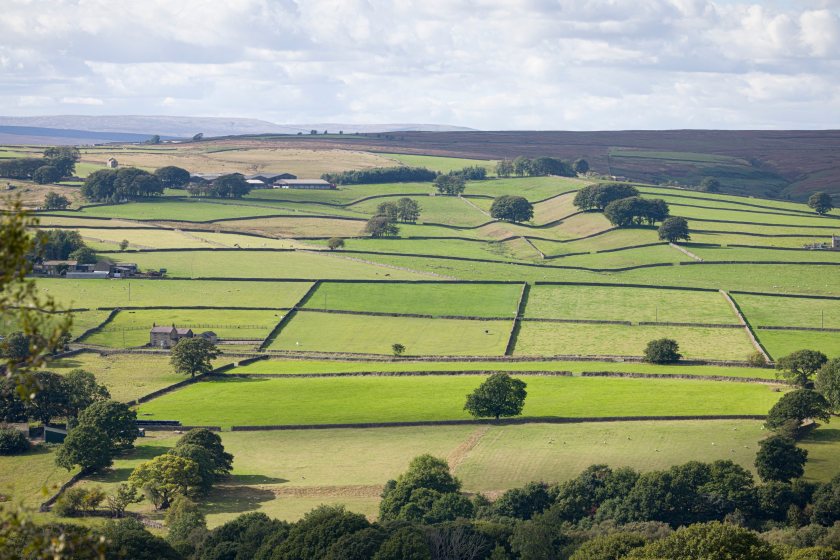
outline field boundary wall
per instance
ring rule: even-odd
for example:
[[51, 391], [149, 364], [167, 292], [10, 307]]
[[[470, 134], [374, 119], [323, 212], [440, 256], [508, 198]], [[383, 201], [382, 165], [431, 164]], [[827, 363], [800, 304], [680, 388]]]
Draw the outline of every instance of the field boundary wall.
[[758, 338], [751, 325], [743, 313], [740, 307], [734, 298], [727, 292], [723, 290], [720, 290], [721, 295], [726, 299], [737, 316], [739, 321], [745, 330], [749, 339], [757, 351], [763, 356], [767, 363], [773, 363], [772, 357], [763, 345]]
[[121, 308], [113, 308], [108, 315], [100, 324], [88, 329], [72, 341], [78, 343], [82, 342], [94, 334], [102, 331], [107, 325], [111, 323], [121, 310]]
[[754, 383], [777, 385], [780, 384], [788, 384], [784, 381], [779, 381], [762, 378], [744, 377], [722, 376], [706, 376], [695, 374], [673, 374], [651, 373], [627, 372], [594, 371], [580, 373], [580, 377], [604, 377], [627, 378], [662, 379], [698, 380], [703, 381]]
[[310, 299], [322, 282], [319, 280], [313, 283], [301, 298], [292, 308], [289, 312], [285, 314], [269, 333], [259, 346], [259, 350], [265, 350], [275, 340], [282, 330], [294, 317], [301, 308]]
[[526, 281], [522, 286], [517, 306], [516, 314], [512, 323], [504, 353], [505, 356], [512, 356], [515, 350], [518, 334], [521, 327], [521, 321], [527, 306], [528, 297], [530, 292], [530, 286]]
[[396, 427], [470, 425], [514, 425], [540, 423], [560, 424], [581, 423], [597, 423], [643, 421], [685, 421], [708, 420], [764, 420], [766, 415], [711, 415], [709, 416], [632, 416], [610, 417], [541, 417], [509, 418], [497, 420], [487, 419], [476, 419], [400, 422], [328, 424], [302, 424], [238, 426], [232, 426], [230, 431], [304, 430], [329, 429], [391, 428]]

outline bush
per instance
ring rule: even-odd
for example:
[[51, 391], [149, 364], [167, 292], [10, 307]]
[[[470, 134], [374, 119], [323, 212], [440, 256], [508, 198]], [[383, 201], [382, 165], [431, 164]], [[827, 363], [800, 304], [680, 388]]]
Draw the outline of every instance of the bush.
[[106, 496], [103, 490], [98, 487], [86, 488], [88, 487], [74, 487], [65, 491], [57, 501], [53, 507], [53, 512], [57, 515], [63, 517], [74, 517], [84, 515], [89, 515], [95, 513], [97, 507], [104, 501]]
[[678, 362], [682, 356], [678, 351], [679, 349], [678, 343], [674, 339], [662, 338], [663, 339], [653, 340], [649, 342], [644, 352], [644, 358], [646, 362], [658, 364], [666, 364]]
[[764, 367], [768, 365], [767, 359], [765, 357], [761, 352], [756, 351], [750, 355], [747, 359], [749, 365], [753, 367]]
[[15, 429], [9, 428], [0, 428], [0, 455], [13, 455], [25, 452], [29, 449], [30, 445], [29, 441], [23, 433]]

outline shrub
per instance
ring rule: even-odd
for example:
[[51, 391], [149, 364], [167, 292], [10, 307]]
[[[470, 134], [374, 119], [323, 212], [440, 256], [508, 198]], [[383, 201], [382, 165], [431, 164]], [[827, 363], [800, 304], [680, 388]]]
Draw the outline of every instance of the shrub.
[[9, 428], [0, 428], [0, 455], [13, 455], [25, 452], [29, 449], [30, 445], [29, 441], [23, 433], [15, 429]]
[[97, 507], [104, 501], [106, 496], [103, 490], [98, 487], [86, 488], [88, 487], [74, 487], [67, 489], [56, 502], [53, 508], [53, 512], [57, 515], [63, 517], [74, 517], [84, 515], [89, 515], [95, 513]]
[[678, 362], [682, 356], [678, 351], [679, 349], [678, 343], [674, 339], [662, 338], [663, 339], [653, 340], [648, 343], [644, 353], [644, 358], [646, 362], [658, 364], [666, 364]]
[[327, 243], [328, 247], [331, 251], [339, 249], [345, 247], [345, 242], [342, 238], [334, 237], [329, 239]]

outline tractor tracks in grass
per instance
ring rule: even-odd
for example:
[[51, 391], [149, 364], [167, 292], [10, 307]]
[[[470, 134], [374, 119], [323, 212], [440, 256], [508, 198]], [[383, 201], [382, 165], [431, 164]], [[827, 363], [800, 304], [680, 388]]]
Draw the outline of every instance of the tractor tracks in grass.
[[451, 471], [454, 473], [458, 466], [464, 462], [471, 452], [488, 432], [491, 427], [486, 425], [478, 428], [469, 435], [469, 437], [453, 450], [449, 454], [446, 459]]

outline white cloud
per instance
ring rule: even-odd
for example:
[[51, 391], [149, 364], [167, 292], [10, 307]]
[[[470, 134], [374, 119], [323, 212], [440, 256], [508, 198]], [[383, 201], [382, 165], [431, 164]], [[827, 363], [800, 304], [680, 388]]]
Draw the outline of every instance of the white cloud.
[[635, 128], [839, 127], [840, 119], [840, 2], [833, 0], [767, 3], [756, 0], [279, 0], [178, 0], [56, 0], [49, 2], [6, 0], [0, 21], [0, 102], [7, 112], [26, 114], [67, 112], [122, 114], [159, 113], [258, 117], [281, 122], [347, 121], [352, 122], [446, 122], [482, 128], [602, 129]]

